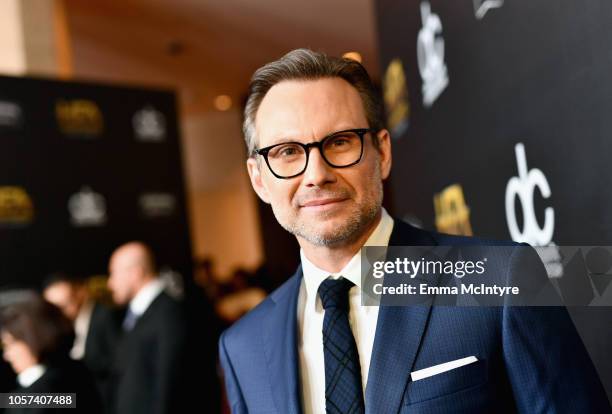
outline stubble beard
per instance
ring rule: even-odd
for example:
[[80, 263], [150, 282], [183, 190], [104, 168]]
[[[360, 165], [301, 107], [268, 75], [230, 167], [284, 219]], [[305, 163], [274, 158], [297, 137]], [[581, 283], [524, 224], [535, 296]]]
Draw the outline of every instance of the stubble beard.
[[[356, 241], [371, 225], [376, 218], [381, 208], [383, 195], [382, 186], [382, 182], [379, 178], [380, 174], [375, 174], [373, 185], [377, 187], [366, 195], [362, 204], [355, 206], [357, 207], [349, 216], [345, 221], [332, 229], [324, 232], [318, 230], [316, 224], [314, 226], [312, 221], [307, 222], [305, 219], [298, 216], [280, 218], [278, 213], [274, 211], [277, 220], [285, 230], [297, 237], [301, 238], [314, 245], [324, 247], [335, 247], [344, 245]], [[318, 219], [324, 221], [338, 213], [333, 211], [329, 213], [321, 213]]]

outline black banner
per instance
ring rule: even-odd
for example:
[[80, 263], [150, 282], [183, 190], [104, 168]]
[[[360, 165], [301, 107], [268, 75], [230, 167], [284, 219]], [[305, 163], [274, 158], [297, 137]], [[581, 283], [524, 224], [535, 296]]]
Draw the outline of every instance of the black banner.
[[[576, 1], [566, 0], [519, 1], [515, 0], [468, 0], [454, 1], [432, 0], [377, 0], [378, 30], [387, 121], [393, 137], [392, 197], [395, 214], [419, 225], [448, 233], [527, 242], [535, 246], [551, 246], [544, 260], [549, 276], [558, 284], [564, 284], [561, 252], [553, 247], [559, 245], [608, 245], [612, 240], [612, 216], [607, 212], [612, 203], [612, 175], [608, 171], [608, 160], [612, 150], [612, 90], [610, 42], [612, 35], [612, 3], [601, 0]], [[571, 308], [570, 313], [612, 397], [612, 363], [607, 355], [612, 342], [609, 328], [612, 312], [606, 307], [597, 309]], [[598, 275], [598, 283], [587, 285], [581, 295], [596, 301], [612, 293], [610, 272]], [[584, 267], [582, 263], [572, 262], [568, 266]]]
[[185, 195], [174, 94], [170, 92], [38, 79], [0, 77], [0, 285], [5, 286], [35, 286], [46, 273], [60, 270], [84, 276], [106, 273], [109, 256], [119, 244], [132, 240], [143, 240], [151, 245], [161, 265], [185, 275], [191, 272], [191, 253], [185, 201]]

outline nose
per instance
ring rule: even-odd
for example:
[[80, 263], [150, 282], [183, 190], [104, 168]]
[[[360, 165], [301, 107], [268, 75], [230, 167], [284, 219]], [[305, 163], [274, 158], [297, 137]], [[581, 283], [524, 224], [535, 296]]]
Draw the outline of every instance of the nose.
[[332, 183], [336, 181], [336, 177], [333, 170], [333, 167], [326, 163], [321, 154], [319, 149], [315, 148], [311, 148], [310, 150], [307, 168], [304, 172], [303, 177], [303, 184], [310, 187], [315, 186], [320, 187], [328, 183]]

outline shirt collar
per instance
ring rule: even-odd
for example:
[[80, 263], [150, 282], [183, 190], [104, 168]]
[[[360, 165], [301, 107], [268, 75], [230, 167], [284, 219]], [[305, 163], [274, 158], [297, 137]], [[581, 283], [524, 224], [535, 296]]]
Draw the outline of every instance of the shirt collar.
[[93, 312], [94, 304], [93, 300], [86, 300], [83, 304], [74, 322], [74, 328], [77, 333], [82, 334], [86, 334], [87, 328]]
[[[340, 272], [336, 273], [331, 273], [319, 268], [308, 259], [301, 248], [300, 253], [307, 296], [316, 294], [321, 283], [330, 276], [335, 279], [341, 276], [349, 280], [357, 286], [361, 288], [361, 249], [356, 253]], [[394, 223], [391, 217], [383, 207], [382, 210], [381, 219], [377, 226], [363, 246], [387, 246], [393, 229]]]
[[17, 375], [17, 381], [21, 387], [26, 388], [30, 386], [35, 382], [41, 377], [42, 377], [46, 370], [45, 365], [37, 364], [26, 369]]
[[164, 285], [162, 281], [158, 277], [144, 286], [140, 290], [136, 295], [130, 302], [129, 307], [132, 313], [138, 316], [142, 315], [147, 310], [150, 305], [155, 299], [164, 289]]

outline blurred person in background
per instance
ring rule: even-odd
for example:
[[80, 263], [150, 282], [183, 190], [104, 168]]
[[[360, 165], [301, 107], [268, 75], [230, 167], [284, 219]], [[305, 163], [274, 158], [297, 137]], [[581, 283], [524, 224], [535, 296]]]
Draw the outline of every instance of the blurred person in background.
[[220, 294], [218, 277], [215, 273], [214, 262], [212, 258], [207, 257], [202, 259], [194, 261], [194, 282], [205, 294], [208, 299], [212, 302], [216, 301]]
[[54, 273], [46, 278], [43, 284], [43, 295], [46, 300], [59, 308], [68, 319], [72, 322], [75, 334], [75, 339], [69, 355], [74, 359], [82, 361], [94, 375], [104, 402], [109, 399], [109, 376], [119, 332], [119, 324], [117, 312], [95, 301], [91, 296], [85, 280], [79, 279], [63, 273]]
[[233, 273], [229, 281], [222, 285], [221, 290], [222, 294], [215, 303], [215, 308], [217, 313], [224, 323], [223, 327], [226, 328], [260, 303], [267, 295], [266, 291], [257, 284], [255, 279], [255, 275], [242, 268], [238, 268]]
[[[15, 392], [36, 393], [76, 393], [76, 413], [101, 413], [101, 400], [91, 374], [81, 362], [72, 360], [68, 355], [74, 340], [71, 322], [64, 316], [58, 308], [39, 297], [7, 306], [0, 310], [0, 333], [3, 349], [3, 356], [17, 374], [18, 388]], [[44, 413], [63, 412], [62, 409], [41, 408], [37, 409], [27, 408], [12, 408], [5, 411], [11, 413]]]
[[164, 292], [164, 284], [158, 277], [153, 253], [148, 246], [140, 242], [131, 242], [118, 247], [110, 257], [108, 287], [116, 304], [128, 306], [122, 324], [122, 332], [112, 369], [114, 386], [112, 404], [116, 414], [165, 414], [184, 412], [185, 362], [187, 343], [186, 317], [180, 303]]

